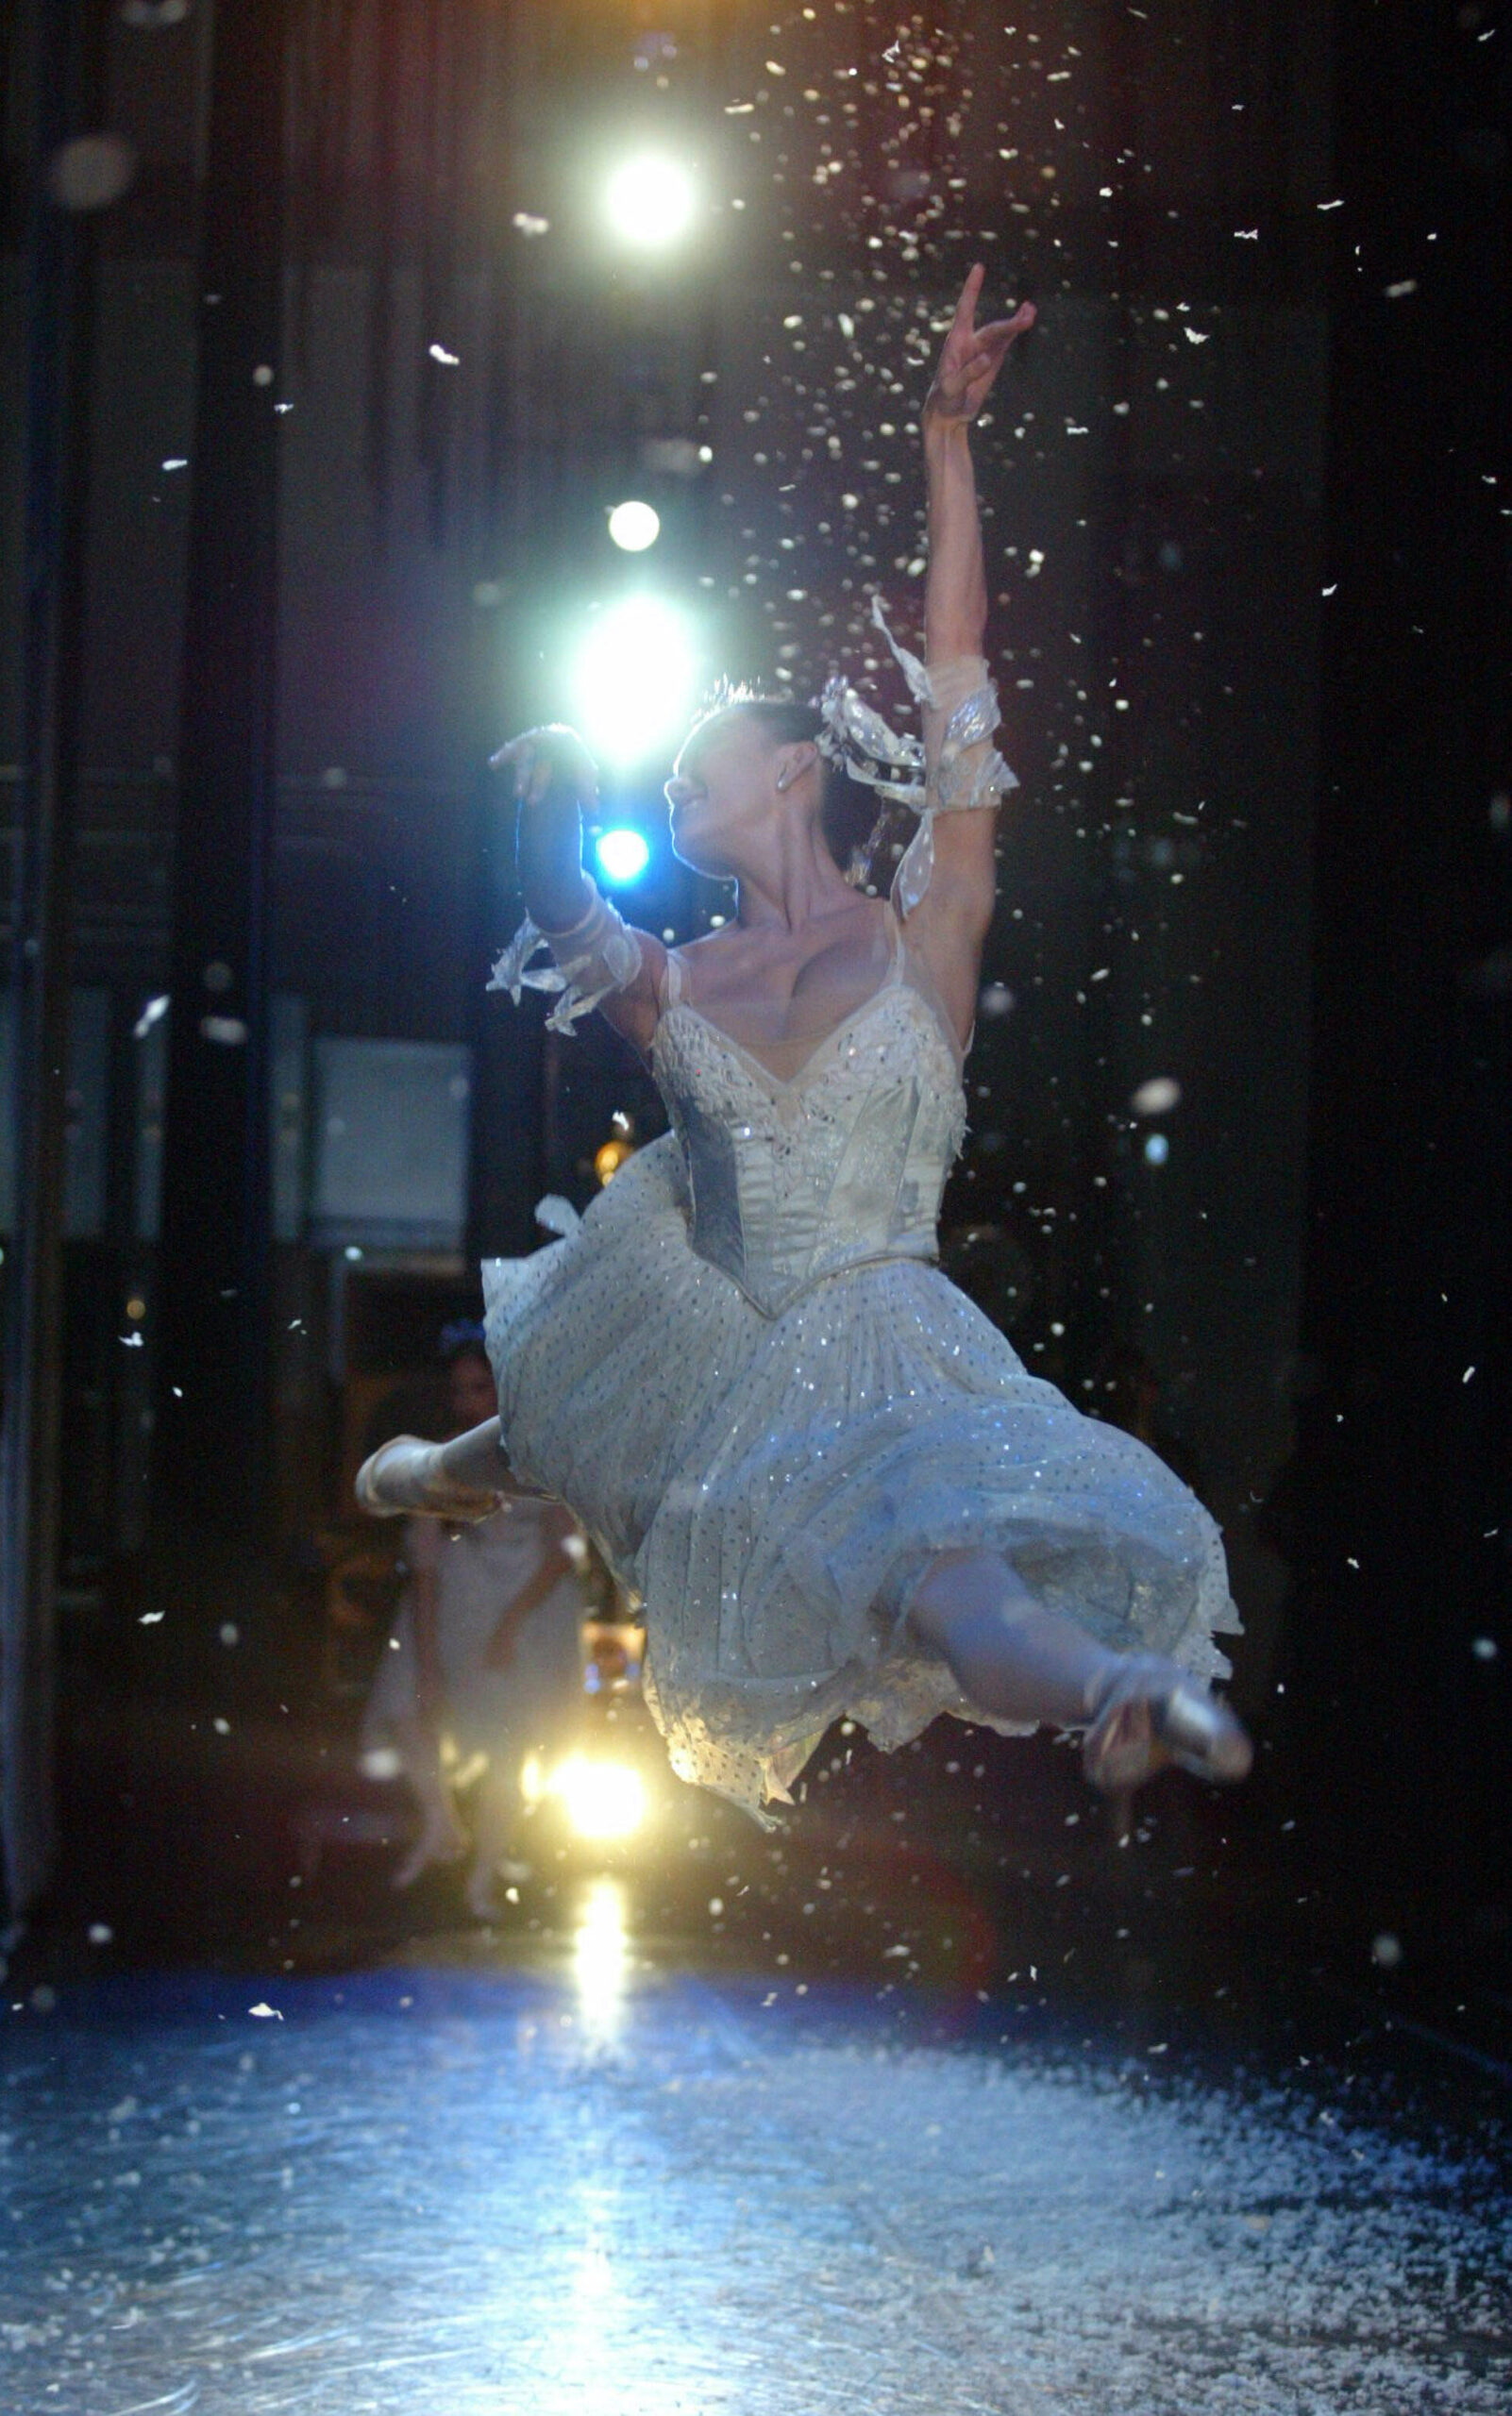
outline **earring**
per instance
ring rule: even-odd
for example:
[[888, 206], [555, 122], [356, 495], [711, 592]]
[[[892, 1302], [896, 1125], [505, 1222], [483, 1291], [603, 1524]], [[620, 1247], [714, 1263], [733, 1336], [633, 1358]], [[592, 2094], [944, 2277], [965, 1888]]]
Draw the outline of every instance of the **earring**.
[[790, 785], [789, 777], [785, 774], [779, 776], [776, 784], [778, 792], [785, 792]]

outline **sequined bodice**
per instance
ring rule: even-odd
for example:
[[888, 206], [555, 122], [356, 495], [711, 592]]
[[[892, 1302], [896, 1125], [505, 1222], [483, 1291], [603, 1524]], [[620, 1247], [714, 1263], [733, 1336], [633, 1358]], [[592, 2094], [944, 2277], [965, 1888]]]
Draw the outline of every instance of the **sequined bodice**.
[[693, 1248], [735, 1281], [757, 1307], [773, 1317], [812, 1284], [854, 1265], [892, 1257], [933, 1257], [940, 1194], [965, 1132], [966, 1108], [955, 1057], [931, 1002], [906, 980], [893, 978], [831, 1033], [791, 1080], [782, 1081], [683, 999], [667, 1004], [656, 1031], [652, 1067], [683, 1150], [690, 1183]]

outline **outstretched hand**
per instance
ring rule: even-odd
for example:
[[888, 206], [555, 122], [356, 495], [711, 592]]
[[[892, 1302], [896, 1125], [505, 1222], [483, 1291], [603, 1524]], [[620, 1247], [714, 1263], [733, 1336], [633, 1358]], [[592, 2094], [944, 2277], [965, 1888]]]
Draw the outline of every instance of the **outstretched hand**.
[[966, 277], [924, 407], [925, 422], [967, 423], [979, 414], [1013, 343], [1034, 324], [1037, 313], [1033, 303], [1021, 303], [1011, 317], [977, 327], [974, 317], [986, 274], [980, 263], [973, 266]]
[[591, 800], [596, 796], [598, 769], [580, 737], [566, 725], [545, 725], [527, 730], [505, 744], [490, 759], [490, 768], [512, 767], [516, 798], [538, 800], [558, 783], [573, 791], [580, 799]]

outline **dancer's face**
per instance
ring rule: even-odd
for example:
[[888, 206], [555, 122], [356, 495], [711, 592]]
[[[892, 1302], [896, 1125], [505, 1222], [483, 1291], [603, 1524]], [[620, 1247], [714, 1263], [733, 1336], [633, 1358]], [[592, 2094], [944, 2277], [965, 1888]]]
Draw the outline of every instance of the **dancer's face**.
[[779, 789], [778, 782], [790, 750], [775, 745], [760, 724], [734, 707], [701, 723], [684, 743], [665, 787], [674, 851], [691, 868], [715, 878], [738, 877], [751, 840], [772, 814], [802, 809], [793, 786]]
[[468, 1350], [454, 1360], [448, 1371], [448, 1408], [454, 1431], [462, 1434], [484, 1422], [496, 1413], [497, 1405], [491, 1371], [485, 1358], [479, 1353]]

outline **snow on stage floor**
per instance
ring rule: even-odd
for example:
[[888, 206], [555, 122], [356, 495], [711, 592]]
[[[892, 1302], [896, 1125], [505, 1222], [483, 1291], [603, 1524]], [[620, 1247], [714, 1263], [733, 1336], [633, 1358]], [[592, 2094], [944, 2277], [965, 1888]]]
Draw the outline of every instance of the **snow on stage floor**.
[[624, 1938], [600, 1894], [555, 1967], [512, 1971], [420, 1966], [277, 1984], [189, 1975], [123, 1979], [9, 2011], [3, 2044], [0, 2407], [24, 2416], [1500, 2416], [1512, 2395], [1506, 2177], [1483, 2132], [1449, 2148], [1316, 2072], [1234, 2071], [1153, 2037], [1134, 2052], [1051, 2019], [1001, 2035], [990, 2007], [904, 2032], [874, 1990], [664, 1971]]

